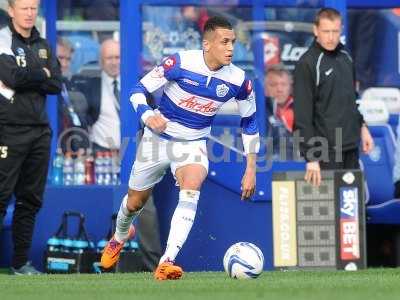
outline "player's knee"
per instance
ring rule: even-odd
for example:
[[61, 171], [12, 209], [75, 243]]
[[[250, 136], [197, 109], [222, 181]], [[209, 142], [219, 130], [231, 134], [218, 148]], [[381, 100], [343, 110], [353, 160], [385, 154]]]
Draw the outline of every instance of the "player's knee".
[[148, 198], [149, 194], [144, 192], [133, 191], [129, 190], [128, 193], [127, 205], [126, 206], [129, 211], [134, 212], [140, 210], [145, 204]]
[[202, 184], [202, 180], [201, 180], [197, 178], [184, 178], [180, 184], [180, 188], [182, 189], [195, 190], [200, 190]]

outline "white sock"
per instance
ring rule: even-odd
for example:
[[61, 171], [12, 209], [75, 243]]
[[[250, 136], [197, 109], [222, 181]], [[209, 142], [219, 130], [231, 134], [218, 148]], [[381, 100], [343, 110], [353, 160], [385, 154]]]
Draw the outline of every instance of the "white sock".
[[161, 263], [167, 260], [174, 261], [180, 250], [185, 242], [193, 224], [196, 213], [197, 205], [199, 198], [200, 192], [195, 190], [181, 190], [179, 194], [179, 201], [171, 220], [171, 225], [166, 250], [163, 256], [161, 257], [160, 262]]
[[127, 201], [128, 197], [126, 194], [122, 202], [117, 216], [116, 223], [116, 229], [114, 237], [120, 243], [125, 241], [128, 237], [129, 228], [133, 221], [140, 213], [142, 209], [139, 210], [135, 212], [130, 212], [127, 208]]

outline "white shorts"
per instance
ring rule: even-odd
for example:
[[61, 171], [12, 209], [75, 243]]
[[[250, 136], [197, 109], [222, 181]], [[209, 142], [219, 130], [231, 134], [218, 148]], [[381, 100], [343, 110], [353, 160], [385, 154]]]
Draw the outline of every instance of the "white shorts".
[[177, 169], [188, 164], [200, 164], [208, 171], [208, 163], [206, 140], [188, 141], [176, 141], [164, 139], [153, 133], [147, 128], [145, 128], [143, 136], [137, 149], [135, 162], [132, 167], [129, 183], [129, 188], [134, 190], [141, 191], [149, 189], [162, 180], [168, 166], [170, 166], [171, 171], [174, 176]]

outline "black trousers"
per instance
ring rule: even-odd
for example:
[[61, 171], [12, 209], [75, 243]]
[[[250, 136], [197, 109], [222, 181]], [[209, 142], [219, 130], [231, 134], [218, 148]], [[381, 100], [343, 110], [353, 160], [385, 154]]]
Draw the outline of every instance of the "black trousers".
[[333, 152], [329, 152], [329, 154], [328, 161], [320, 161], [320, 166], [321, 170], [344, 169], [358, 169], [360, 168], [359, 161], [359, 152], [358, 148], [356, 149], [349, 150], [341, 152], [341, 155], [337, 155], [337, 153]]
[[48, 126], [38, 126], [0, 125], [0, 231], [3, 224], [3, 221], [7, 206], [12, 195], [14, 194], [16, 200], [12, 226], [14, 249], [12, 264], [13, 268], [19, 268], [27, 262], [34, 229], [36, 215], [42, 204], [42, 199], [47, 178], [48, 166], [50, 154], [51, 130]]

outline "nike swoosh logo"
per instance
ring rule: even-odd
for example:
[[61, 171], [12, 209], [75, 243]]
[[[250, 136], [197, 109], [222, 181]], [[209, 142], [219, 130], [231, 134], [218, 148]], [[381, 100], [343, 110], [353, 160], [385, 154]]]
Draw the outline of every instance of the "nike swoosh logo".
[[333, 72], [333, 68], [331, 68], [325, 72], [325, 75], [328, 76]]

